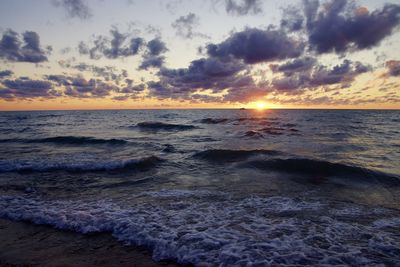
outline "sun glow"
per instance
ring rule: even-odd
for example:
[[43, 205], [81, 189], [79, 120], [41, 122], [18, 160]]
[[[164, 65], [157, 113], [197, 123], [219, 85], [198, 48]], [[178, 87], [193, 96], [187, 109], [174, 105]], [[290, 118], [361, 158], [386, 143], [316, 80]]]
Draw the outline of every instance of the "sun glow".
[[260, 102], [256, 102], [255, 105], [256, 109], [259, 110], [263, 110], [267, 108], [267, 106], [265, 102], [259, 101]]

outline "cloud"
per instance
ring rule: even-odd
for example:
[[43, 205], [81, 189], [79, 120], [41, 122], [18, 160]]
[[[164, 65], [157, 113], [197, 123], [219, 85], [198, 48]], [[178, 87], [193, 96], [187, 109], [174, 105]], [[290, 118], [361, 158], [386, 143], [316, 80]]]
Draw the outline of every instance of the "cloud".
[[199, 18], [194, 13], [190, 13], [185, 16], [181, 16], [172, 23], [172, 27], [176, 30], [176, 35], [181, 37], [183, 38], [190, 39], [195, 37], [199, 37], [208, 38], [208, 36], [195, 31], [195, 29], [199, 24]]
[[297, 57], [301, 55], [304, 49], [304, 44], [301, 42], [290, 37], [283, 31], [270, 29], [266, 30], [262, 30], [255, 28], [248, 28], [243, 31], [235, 33], [220, 44], [209, 44], [207, 47], [207, 52], [210, 56], [224, 58], [222, 57], [232, 56], [238, 59], [243, 59], [247, 64], [252, 64]]
[[44, 78], [51, 82], [55, 82], [59, 86], [63, 86], [63, 93], [65, 96], [79, 98], [102, 98], [108, 96], [113, 92], [118, 92], [119, 88], [117, 85], [110, 83], [105, 82], [99, 79], [91, 79], [87, 80], [81, 76], [53, 75], [46, 75]]
[[154, 40], [149, 41], [147, 45], [148, 53], [153, 56], [157, 56], [167, 51], [169, 51], [168, 50], [165, 43], [160, 39], [158, 38], [152, 39]]
[[85, 71], [90, 72], [93, 76], [102, 78], [106, 81], [113, 81], [117, 84], [118, 84], [128, 75], [126, 70], [122, 70], [118, 71], [115, 67], [111, 66], [104, 66], [100, 67], [95, 65], [88, 64], [83, 62], [81, 62], [77, 64], [71, 64], [70, 62], [66, 61], [60, 61], [58, 62], [61, 67], [66, 68], [78, 70], [81, 72]]
[[289, 32], [295, 32], [301, 30], [303, 27], [304, 20], [305, 20], [300, 10], [293, 6], [290, 6], [282, 10], [283, 11], [281, 23], [281, 28], [286, 30]]
[[143, 60], [140, 66], [139, 65], [139, 70], [147, 70], [150, 68], [161, 68], [164, 63], [165, 59], [165, 57], [163, 56], [152, 56], [147, 54], [143, 56]]
[[82, 20], [86, 20], [91, 18], [92, 14], [91, 10], [85, 1], [81, 0], [57, 0], [52, 2], [56, 5], [55, 6], [64, 8], [64, 9], [66, 13], [69, 18], [78, 18]]
[[345, 98], [339, 96], [339, 94], [335, 94], [330, 96], [309, 95], [303, 96], [296, 95], [296, 96], [282, 98], [274, 97], [269, 97], [268, 101], [275, 103], [284, 104], [297, 104], [305, 106], [314, 105], [332, 105], [330, 106], [339, 105], [359, 105], [375, 103], [400, 103], [400, 99], [397, 95], [387, 94], [379, 97], [362, 94], [359, 92], [351, 98]]
[[133, 80], [127, 79], [126, 80], [126, 86], [123, 87], [118, 90], [118, 93], [121, 95], [118, 95], [112, 98], [113, 100], [120, 101], [124, 101], [128, 99], [137, 99], [141, 93], [143, 93], [146, 87], [147, 86], [143, 83], [135, 85], [133, 85]]
[[192, 61], [188, 68], [175, 69], [161, 68], [158, 74], [159, 82], [152, 81], [147, 84], [149, 89], [149, 96], [155, 97], [161, 99], [205, 100], [218, 100], [223, 101], [222, 97], [208, 96], [204, 95], [204, 92], [210, 92], [214, 94], [219, 94], [225, 90], [229, 93], [233, 88], [240, 89], [246, 92], [249, 87], [254, 85], [254, 81], [250, 75], [246, 74], [247, 66], [239, 60], [233, 58], [225, 59], [211, 58], [204, 58]]
[[149, 95], [160, 99], [178, 99], [196, 101], [207, 101], [244, 102], [256, 99], [266, 94], [269, 89], [265, 83], [257, 84], [252, 76], [250, 72], [251, 66], [253, 64], [293, 58], [300, 56], [303, 52], [304, 48], [304, 44], [292, 38], [288, 37], [284, 31], [271, 29], [264, 30], [248, 28], [243, 31], [234, 33], [224, 41], [218, 44], [211, 44], [207, 45], [207, 57], [192, 61], [188, 68], [175, 69], [161, 68], [157, 75], [160, 81], [153, 81], [148, 83]]
[[342, 64], [337, 65], [330, 69], [324, 65], [314, 64], [308, 64], [313, 60], [305, 58], [307, 59], [298, 59], [288, 63], [283, 64], [279, 66], [274, 66], [274, 71], [279, 71], [283, 72], [284, 76], [279, 78], [272, 79], [271, 87], [279, 92], [287, 93], [291, 94], [296, 93], [302, 93], [303, 90], [308, 90], [317, 88], [323, 86], [336, 85], [340, 85], [340, 88], [345, 88], [349, 87], [356, 77], [361, 74], [372, 70], [372, 68], [359, 62], [353, 62], [349, 60], [344, 60]]
[[0, 71], [0, 79], [11, 76], [13, 75], [13, 71], [9, 70], [3, 70], [5, 71]]
[[45, 49], [41, 48], [39, 35], [35, 32], [31, 31], [27, 31], [22, 34], [22, 40], [20, 40], [19, 34], [14, 31], [9, 29], [3, 33], [2, 39], [0, 41], [0, 58], [10, 61], [15, 62], [24, 62], [37, 63], [44, 62], [48, 60], [46, 54], [51, 52], [51, 47], [49, 46]]
[[45, 75], [44, 78], [49, 81], [51, 82], [55, 82], [57, 85], [62, 86], [60, 85], [65, 85], [65, 86], [70, 84], [70, 81], [68, 80], [72, 79], [68, 76], [64, 75], [54, 75], [50, 74], [52, 75]]
[[134, 99], [138, 98], [140, 94], [142, 94], [146, 88], [145, 83], [134, 84], [133, 80], [130, 79], [126, 79], [119, 85], [99, 79], [86, 79], [79, 75], [74, 76], [62, 75], [45, 75], [44, 79], [60, 89], [60, 96], [85, 99], [88, 98], [101, 98], [112, 97], [111, 99], [119, 101], [130, 99], [128, 98]]
[[75, 77], [70, 79], [70, 83], [66, 87], [64, 94], [67, 96], [79, 98], [101, 98], [107, 96], [109, 96], [111, 92], [118, 90], [118, 87], [112, 84], [109, 84], [97, 79], [91, 79], [87, 80], [81, 77]]
[[306, 27], [310, 47], [319, 54], [333, 52], [342, 53], [350, 50], [370, 48], [377, 45], [386, 37], [392, 34], [399, 24], [400, 20], [400, 6], [393, 4], [387, 4], [381, 9], [370, 12], [365, 8], [356, 6], [354, 1], [340, 0], [330, 1], [321, 6], [318, 0], [304, 0], [304, 12], [306, 19]]
[[228, 14], [241, 16], [251, 14], [257, 14], [262, 13], [262, 1], [260, 0], [225, 0], [225, 5], [226, 11]]
[[123, 46], [124, 42], [127, 37], [127, 35], [125, 34], [121, 34], [117, 29], [113, 29], [110, 31], [113, 37], [111, 40], [111, 47], [103, 50], [104, 55], [108, 58], [127, 57], [127, 56], [136, 55], [138, 52], [140, 48], [144, 43], [144, 40], [141, 38], [131, 38], [130, 41], [129, 46]]
[[137, 85], [132, 85], [132, 83], [131, 83], [126, 86], [118, 90], [119, 93], [130, 94], [134, 93], [135, 94], [142, 92], [145, 90], [145, 84], [142, 83]]
[[390, 76], [400, 76], [400, 61], [396, 60], [390, 60], [386, 62], [385, 66], [386, 66], [388, 70], [387, 75]]
[[140, 70], [146, 70], [150, 68], [160, 68], [163, 66], [165, 58], [162, 54], [168, 51], [168, 48], [167, 48], [165, 43], [159, 38], [155, 38], [147, 43], [147, 50], [145, 54], [143, 55], [143, 59], [141, 64], [139, 67]]
[[286, 76], [290, 76], [296, 73], [301, 72], [307, 71], [314, 67], [317, 61], [315, 58], [309, 57], [305, 57], [303, 58], [299, 58], [292, 60], [280, 65], [276, 64], [272, 65], [270, 65], [271, 70], [274, 72], [283, 72]]
[[3, 86], [0, 90], [0, 98], [7, 100], [23, 99], [40, 98], [53, 98], [60, 95], [56, 90], [54, 90], [51, 82], [39, 80], [32, 80], [28, 78], [18, 78], [20, 79], [10, 80], [8, 79], [1, 82], [2, 86]]
[[84, 42], [80, 42], [78, 46], [78, 50], [81, 55], [89, 55], [91, 59], [99, 59], [104, 56], [109, 59], [114, 59], [118, 58], [123, 57], [133, 56], [139, 53], [140, 49], [145, 45], [144, 39], [139, 37], [130, 37], [129, 39], [130, 34], [126, 33], [122, 33], [116, 28], [111, 28], [110, 33], [111, 37], [103, 36], [97, 36], [91, 45], [85, 44]]

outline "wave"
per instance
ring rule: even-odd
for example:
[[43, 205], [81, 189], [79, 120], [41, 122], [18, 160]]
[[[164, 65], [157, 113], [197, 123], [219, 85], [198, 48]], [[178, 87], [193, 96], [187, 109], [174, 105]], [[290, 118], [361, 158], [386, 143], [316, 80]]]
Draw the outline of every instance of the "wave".
[[286, 159], [276, 158], [274, 159], [270, 159], [254, 160], [243, 163], [242, 166], [264, 170], [269, 170], [298, 175], [304, 175], [313, 177], [315, 182], [322, 182], [324, 178], [333, 177], [360, 178], [364, 181], [376, 182], [379, 183], [381, 182], [396, 186], [400, 186], [400, 177], [394, 175], [356, 166], [353, 166], [340, 163], [304, 158], [288, 158]]
[[264, 122], [269, 123], [275, 123], [273, 122], [267, 122], [266, 119], [267, 118], [248, 117], [242, 117], [240, 118], [234, 118], [230, 119], [226, 118], [205, 118], [198, 121], [199, 123], [210, 124], [219, 124], [229, 122], [237, 122], [254, 121], [260, 121]]
[[[259, 122], [259, 124], [280, 124], [280, 122], [276, 121], [278, 119], [274, 118], [254, 117], [241, 117], [239, 118], [206, 118], [196, 121], [195, 122], [207, 124], [220, 124], [230, 122], [234, 123], [249, 122]], [[294, 124], [287, 124], [290, 125], [294, 126]]]
[[[195, 153], [192, 157], [204, 160], [214, 163], [241, 162], [240, 167], [253, 168], [269, 171], [276, 171], [296, 175], [311, 177], [316, 183], [323, 182], [325, 178], [333, 177], [358, 178], [362, 181], [367, 181], [377, 183], [383, 183], [395, 186], [400, 186], [400, 177], [396, 175], [382, 172], [361, 167], [326, 161], [307, 158], [277, 158], [285, 153], [274, 150], [240, 150], [218, 149], [211, 149]], [[254, 158], [257, 156], [268, 156], [260, 158]]]
[[59, 114], [45, 114], [41, 115], [35, 116], [37, 118], [52, 118], [64, 116], [65, 115]]
[[77, 173], [92, 172], [132, 171], [138, 171], [147, 170], [155, 167], [164, 160], [155, 156], [151, 156], [138, 159], [125, 160], [85, 162], [65, 162], [35, 161], [13, 160], [0, 160], [0, 173], [11, 172], [27, 173], [36, 172], [43, 172], [64, 171]]
[[71, 136], [59, 136], [55, 137], [51, 137], [35, 139], [16, 139], [18, 138], [10, 139], [4, 139], [0, 140], [0, 143], [16, 142], [19, 143], [50, 143], [61, 144], [76, 145], [99, 144], [122, 145], [128, 143], [126, 140], [118, 139], [103, 139], [91, 137]]
[[162, 150], [162, 152], [168, 153], [172, 153], [176, 152], [176, 149], [173, 145], [169, 144], [165, 144], [163, 145], [164, 147]]
[[259, 130], [260, 131], [263, 133], [271, 135], [283, 135], [285, 130], [284, 128], [276, 127], [265, 127]]
[[[346, 265], [350, 261], [353, 265], [362, 266], [366, 265], [371, 266], [384, 262], [388, 265], [396, 265], [399, 251], [396, 245], [399, 240], [390, 227], [398, 225], [398, 213], [394, 218], [391, 211], [379, 208], [379, 212], [360, 206], [355, 208], [363, 210], [361, 214], [346, 216], [347, 220], [342, 220], [335, 214], [343, 208], [334, 206], [314, 200], [309, 201], [284, 197], [252, 197], [240, 199], [225, 197], [209, 200], [210, 196], [206, 193], [174, 190], [170, 192], [151, 193], [143, 197], [155, 199], [150, 203], [120, 205], [110, 200], [80, 200], [53, 201], [15, 196], [0, 196], [0, 217], [52, 226], [59, 229], [70, 230], [83, 233], [110, 232], [117, 239], [131, 245], [144, 246], [151, 250], [155, 260], [175, 260], [179, 263], [197, 266], [281, 266], [297, 266]], [[369, 223], [359, 223], [360, 215], [368, 219]], [[328, 248], [335, 248], [335, 254]], [[192, 196], [199, 196], [193, 201]]]
[[137, 127], [143, 130], [154, 131], [176, 131], [191, 130], [196, 128], [196, 127], [192, 125], [176, 124], [172, 124], [160, 122], [153, 122], [149, 121], [151, 122], [143, 122], [137, 123], [136, 127]]
[[224, 123], [229, 121], [229, 119], [225, 118], [204, 118], [206, 119], [202, 119], [198, 122], [205, 124], [217, 124]]
[[281, 152], [273, 150], [261, 150], [263, 149], [255, 150], [241, 150], [219, 149], [210, 149], [204, 151], [198, 152], [193, 155], [193, 157], [209, 161], [216, 162], [232, 162], [244, 160], [248, 159], [250, 157], [260, 155], [265, 155], [272, 156], [281, 154]]
[[[16, 133], [21, 133], [28, 132], [34, 130], [30, 127], [25, 127], [21, 128], [6, 128], [0, 129], [0, 132], [4, 134], [8, 134], [18, 132]], [[1, 139], [0, 141], [1, 143]]]
[[250, 130], [251, 131], [247, 131], [244, 135], [246, 137], [261, 138], [265, 137], [263, 135], [263, 134], [256, 131]]

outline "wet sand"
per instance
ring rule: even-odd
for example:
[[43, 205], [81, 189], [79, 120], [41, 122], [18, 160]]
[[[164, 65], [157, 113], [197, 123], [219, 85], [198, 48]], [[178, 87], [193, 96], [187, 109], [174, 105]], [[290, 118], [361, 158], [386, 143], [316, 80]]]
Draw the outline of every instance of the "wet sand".
[[23, 222], [15, 222], [8, 220], [0, 219], [0, 266], [50, 266], [54, 267], [81, 266], [133, 266], [154, 267], [158, 266], [171, 267], [179, 266], [172, 262], [153, 262], [151, 255], [146, 249], [128, 246], [125, 246], [112, 237], [111, 234], [105, 233], [84, 235], [68, 231], [59, 230], [46, 226], [35, 225]]

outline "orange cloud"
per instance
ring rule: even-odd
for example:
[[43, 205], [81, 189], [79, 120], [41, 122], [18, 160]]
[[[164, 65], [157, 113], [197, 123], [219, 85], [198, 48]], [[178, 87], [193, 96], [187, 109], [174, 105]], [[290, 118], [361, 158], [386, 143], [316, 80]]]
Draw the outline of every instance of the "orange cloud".
[[359, 7], [354, 10], [354, 14], [358, 16], [368, 15], [369, 14], [369, 10], [365, 7]]

